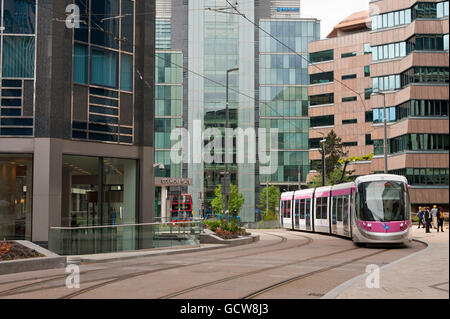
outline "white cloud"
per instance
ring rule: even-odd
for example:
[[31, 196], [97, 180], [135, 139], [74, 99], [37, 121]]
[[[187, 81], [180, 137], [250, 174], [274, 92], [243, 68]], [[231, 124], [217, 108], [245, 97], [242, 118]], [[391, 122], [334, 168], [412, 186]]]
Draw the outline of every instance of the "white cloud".
[[302, 0], [301, 4], [302, 16], [304, 18], [316, 18], [321, 20], [321, 39], [325, 38], [328, 34], [332, 31], [333, 27], [350, 15], [355, 12], [366, 10], [369, 10], [369, 0]]

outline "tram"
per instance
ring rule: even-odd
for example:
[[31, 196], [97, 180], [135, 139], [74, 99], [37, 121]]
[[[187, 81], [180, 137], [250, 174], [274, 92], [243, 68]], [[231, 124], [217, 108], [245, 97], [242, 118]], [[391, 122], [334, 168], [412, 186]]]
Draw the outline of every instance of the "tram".
[[356, 243], [370, 243], [403, 244], [411, 241], [411, 212], [407, 179], [403, 176], [387, 174], [375, 174], [358, 177], [354, 182], [322, 187], [282, 193], [280, 203], [280, 221], [283, 228], [333, 235], [350, 238]]
[[192, 209], [192, 196], [189, 194], [182, 194], [180, 195], [171, 195], [170, 200], [171, 205], [170, 208], [170, 221], [175, 223], [178, 222], [182, 222], [193, 221], [194, 213]]

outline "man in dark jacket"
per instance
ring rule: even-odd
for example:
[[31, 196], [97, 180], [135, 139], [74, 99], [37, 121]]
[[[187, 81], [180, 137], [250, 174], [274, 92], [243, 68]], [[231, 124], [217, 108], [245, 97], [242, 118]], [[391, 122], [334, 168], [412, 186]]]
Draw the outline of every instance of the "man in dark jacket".
[[422, 228], [420, 226], [422, 225], [423, 228], [425, 228], [424, 219], [423, 221], [424, 215], [424, 213], [422, 207], [419, 207], [418, 215], [419, 225], [418, 229]]
[[425, 212], [424, 214], [426, 229], [426, 233], [430, 233], [431, 218], [431, 215], [428, 209], [429, 208], [425, 208]]
[[444, 219], [442, 207], [440, 207], [438, 208], [437, 219], [437, 230], [439, 233], [439, 227], [440, 227], [442, 232], [444, 232], [443, 229]]

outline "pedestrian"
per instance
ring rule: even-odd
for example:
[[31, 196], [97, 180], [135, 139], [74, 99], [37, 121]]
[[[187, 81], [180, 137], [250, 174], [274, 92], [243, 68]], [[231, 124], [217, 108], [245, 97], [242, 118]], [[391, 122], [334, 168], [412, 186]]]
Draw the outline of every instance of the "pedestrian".
[[442, 207], [439, 207], [437, 217], [438, 224], [437, 228], [437, 232], [439, 232], [439, 227], [440, 227], [442, 232], [444, 232], [443, 229], [444, 219], [444, 215]]
[[431, 211], [432, 223], [433, 228], [437, 229], [437, 218], [438, 210], [436, 205], [433, 205], [433, 207]]
[[423, 229], [424, 227], [425, 229], [424, 219], [423, 221], [424, 215], [424, 211], [423, 213], [422, 207], [419, 207], [418, 216], [417, 214], [419, 223], [418, 229], [420, 229], [421, 227], [420, 228], [421, 224]]
[[431, 217], [430, 212], [427, 206], [425, 209], [424, 216], [426, 228], [426, 233], [430, 233], [430, 229]]

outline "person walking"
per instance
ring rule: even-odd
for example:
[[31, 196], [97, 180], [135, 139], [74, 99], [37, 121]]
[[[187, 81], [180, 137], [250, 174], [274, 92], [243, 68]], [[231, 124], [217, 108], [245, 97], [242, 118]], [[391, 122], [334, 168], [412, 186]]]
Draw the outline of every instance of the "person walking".
[[444, 232], [443, 230], [444, 218], [443, 211], [441, 207], [439, 207], [437, 217], [437, 223], [438, 221], [437, 228], [437, 232], [439, 232], [439, 227], [440, 227], [442, 232]]
[[430, 233], [430, 229], [431, 217], [430, 217], [431, 215], [429, 209], [428, 211], [428, 207], [426, 208], [425, 209], [424, 216], [426, 229], [426, 233]]
[[418, 229], [420, 229], [422, 224], [422, 228], [425, 228], [424, 219], [423, 221], [424, 215], [424, 211], [423, 213], [422, 207], [419, 207], [418, 216], [417, 214], [419, 223]]
[[433, 207], [431, 211], [432, 223], [432, 227], [436, 229], [437, 229], [437, 218], [438, 210], [436, 205], [433, 205]]

